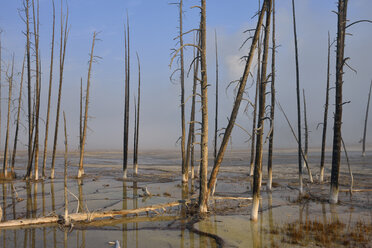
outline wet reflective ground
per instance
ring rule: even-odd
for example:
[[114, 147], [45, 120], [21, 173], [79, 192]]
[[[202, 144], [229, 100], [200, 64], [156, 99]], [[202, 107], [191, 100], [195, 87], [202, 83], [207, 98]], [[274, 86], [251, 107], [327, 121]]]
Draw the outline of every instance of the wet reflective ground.
[[[259, 220], [255, 223], [250, 222], [251, 201], [246, 199], [211, 199], [210, 204], [210, 213], [205, 219], [197, 219], [192, 216], [192, 205], [175, 207], [174, 208], [113, 219], [106, 219], [89, 223], [77, 223], [70, 229], [66, 230], [57, 224], [0, 230], [0, 247], [112, 247], [108, 242], [118, 240], [122, 247], [297, 247], [372, 247], [372, 191], [354, 192], [352, 196], [347, 191], [350, 181], [346, 162], [341, 165], [339, 205], [331, 205], [327, 203], [329, 188], [330, 164], [330, 153], [327, 157], [326, 181], [321, 184], [317, 182], [318, 165], [318, 153], [309, 153], [315, 184], [310, 184], [305, 173], [305, 194], [300, 198], [297, 189], [297, 158], [295, 153], [290, 151], [282, 151], [274, 157], [273, 179], [273, 191], [269, 193], [265, 191], [266, 167], [265, 160], [263, 167], [264, 173]], [[130, 209], [197, 197], [198, 183], [197, 179], [186, 187], [180, 185], [180, 164], [175, 153], [161, 151], [140, 154], [139, 176], [125, 181], [121, 181], [121, 153], [109, 152], [88, 153], [85, 163], [86, 177], [77, 181], [77, 154], [69, 154], [70, 163], [68, 184], [69, 194], [69, 213], [110, 210]], [[26, 182], [20, 179], [9, 181], [3, 181], [0, 185], [2, 196], [0, 200], [4, 213], [3, 220], [26, 218], [63, 214], [64, 209], [62, 168], [57, 168], [56, 179], [52, 180], [48, 179], [35, 182]], [[252, 180], [248, 175], [247, 155], [243, 152], [235, 152], [227, 155], [217, 181], [216, 196], [223, 197], [250, 197]], [[354, 176], [354, 189], [372, 189], [372, 156], [361, 157], [358, 151], [349, 154]], [[24, 162], [21, 157], [18, 162], [16, 173], [20, 176], [24, 174], [22, 167]], [[142, 190], [145, 186], [151, 193], [152, 197], [144, 197]], [[60, 159], [59, 164], [64, 164]]]

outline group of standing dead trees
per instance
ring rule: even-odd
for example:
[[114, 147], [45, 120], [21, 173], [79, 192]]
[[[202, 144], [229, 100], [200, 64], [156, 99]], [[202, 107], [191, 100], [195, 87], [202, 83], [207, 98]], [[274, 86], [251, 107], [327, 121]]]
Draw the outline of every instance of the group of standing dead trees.
[[[3, 175], [6, 178], [15, 178], [14, 168], [16, 157], [18, 137], [21, 116], [22, 94], [24, 73], [26, 70], [27, 96], [27, 106], [28, 138], [27, 148], [28, 152], [28, 156], [25, 179], [30, 179], [39, 180], [39, 175], [40, 123], [41, 115], [40, 111], [41, 105], [41, 87], [42, 82], [41, 61], [39, 43], [40, 38], [39, 31], [39, 0], [25, 0], [23, 3], [23, 20], [26, 26], [26, 30], [25, 35], [26, 39], [25, 54], [22, 66], [21, 73], [15, 131], [13, 152], [10, 160], [9, 155], [9, 137], [10, 105], [12, 101], [12, 87], [15, 82], [14, 75], [14, 54], [13, 56], [12, 69], [7, 79], [9, 86], [8, 104], [7, 127], [4, 152]], [[52, 180], [55, 176], [55, 170], [57, 143], [59, 123], [59, 115], [61, 107], [64, 66], [68, 36], [69, 32], [68, 23], [68, 8], [66, 13], [63, 13], [64, 7], [61, 0], [60, 24], [59, 57], [59, 79], [57, 105], [54, 135], [53, 148], [51, 161], [50, 176]], [[43, 178], [47, 177], [46, 171], [48, 139], [50, 120], [51, 99], [52, 92], [54, 51], [56, 18], [54, 1], [52, 1], [53, 13], [50, 61], [48, 97], [46, 110], [45, 126], [44, 147], [41, 173]], [[80, 159], [78, 175], [79, 179], [84, 173], [83, 166], [84, 150], [86, 139], [88, 113], [89, 93], [92, 63], [96, 57], [93, 55], [97, 32], [93, 36], [92, 47], [90, 55], [87, 82], [84, 121], [82, 126], [82, 110], [80, 113], [80, 140], [79, 144], [80, 152]], [[9, 177], [8, 168], [8, 164], [11, 160], [11, 171]], [[0, 42], [0, 60], [1, 58], [1, 40]], [[31, 31], [31, 22], [33, 25], [33, 31]], [[31, 61], [34, 61], [34, 66]]]
[[[201, 6], [195, 6], [201, 10], [199, 28], [183, 33], [182, 28], [182, 0], [180, 0], [179, 5], [180, 34], [178, 38], [180, 47], [176, 49], [171, 60], [171, 66], [175, 56], [180, 55], [180, 69], [181, 95], [181, 128], [182, 182], [187, 184], [189, 171], [190, 153], [189, 145], [191, 140], [191, 148], [195, 143], [194, 132], [195, 114], [195, 96], [201, 96], [201, 131], [200, 150], [201, 154], [200, 167], [200, 180], [199, 211], [204, 214], [208, 209], [208, 198], [213, 194], [220, 166], [231, 135], [242, 99], [256, 47], [259, 46], [261, 27], [264, 28], [263, 36], [262, 63], [260, 59], [261, 47], [259, 47], [259, 56], [256, 95], [254, 107], [258, 109], [257, 118], [254, 110], [254, 124], [252, 136], [251, 175], [253, 174], [253, 202], [251, 220], [257, 220], [262, 173], [263, 140], [264, 124], [265, 119], [270, 119], [270, 130], [268, 136], [269, 143], [268, 174], [268, 181], [267, 188], [271, 191], [272, 179], [272, 164], [275, 106], [275, 53], [276, 49], [275, 36], [275, 0], [265, 0], [259, 12], [257, 26], [253, 37], [249, 54], [246, 59], [246, 63], [243, 75], [240, 80], [232, 111], [219, 148], [217, 153], [218, 79], [217, 42], [216, 43], [216, 108], [214, 164], [209, 180], [207, 172], [208, 164], [208, 111], [206, 53], [206, 2], [201, 0]], [[343, 67], [345, 63], [344, 54], [345, 34], [347, 19], [346, 20], [347, 0], [338, 0], [338, 25], [336, 57], [336, 92], [334, 124], [334, 129], [330, 202], [337, 203], [341, 142], [342, 103], [342, 83]], [[294, 0], [292, 2], [296, 68], [296, 81], [298, 120], [298, 137], [291, 126], [292, 132], [298, 145], [299, 190], [301, 195], [303, 190], [302, 175], [303, 159], [308, 171], [311, 183], [313, 181], [311, 171], [307, 162], [308, 138], [305, 93], [303, 92], [305, 123], [305, 150], [303, 150], [301, 139], [301, 109], [297, 39]], [[193, 61], [194, 67], [194, 82], [192, 95], [193, 99], [191, 109], [190, 124], [187, 149], [185, 151], [185, 136], [184, 67], [183, 49], [187, 46], [193, 46], [197, 51]], [[329, 71], [329, 55], [332, 44], [328, 43], [328, 69], [326, 107], [324, 117], [324, 126], [322, 144], [321, 167], [320, 180], [322, 181], [324, 174], [324, 151], [328, 111]], [[271, 94], [270, 117], [265, 116], [267, 94], [266, 85], [271, 82]], [[193, 31], [197, 33], [197, 41], [193, 44], [183, 44], [183, 36]], [[270, 32], [272, 26], [272, 53], [271, 74], [267, 74]], [[195, 92], [197, 82], [200, 86], [200, 95]], [[191, 173], [193, 178], [194, 173], [192, 165]], [[263, 25], [265, 13], [266, 17], [265, 25]], [[200, 74], [197, 70], [200, 65]], [[252, 153], [255, 145], [255, 154]], [[366, 120], [368, 116], [368, 103]], [[284, 112], [279, 104], [280, 109]]]
[[[259, 15], [257, 25], [243, 74], [239, 82], [238, 90], [228, 124], [224, 131], [223, 137], [219, 148], [215, 153], [214, 165], [209, 180], [207, 171], [208, 167], [208, 100], [207, 91], [208, 85], [207, 76], [206, 53], [206, 0], [201, 0], [201, 5], [196, 7], [200, 8], [201, 12], [199, 29], [193, 30], [197, 32], [197, 40], [196, 44], [185, 44], [180, 46], [172, 57], [171, 64], [178, 53], [182, 56], [181, 50], [186, 46], [194, 46], [197, 50], [197, 55], [192, 62], [200, 65], [200, 76], [194, 74], [194, 84], [193, 89], [196, 87], [195, 84], [198, 80], [200, 86], [201, 110], [201, 138], [200, 145], [201, 157], [199, 174], [200, 178], [199, 213], [206, 213], [208, 210], [208, 200], [215, 186], [219, 170], [236, 120], [249, 74], [262, 26], [264, 17], [266, 12], [266, 18], [263, 59], [262, 68], [262, 73], [260, 77], [259, 94], [259, 115], [257, 125], [256, 157], [255, 166], [255, 184], [260, 185], [261, 175], [263, 133], [263, 126], [265, 106], [266, 86], [269, 77], [266, 71], [269, 48], [272, 2], [271, 0], [265, 0]], [[188, 173], [188, 166], [183, 164], [183, 172], [182, 181], [187, 183]], [[189, 122], [195, 122], [194, 111], [194, 100], [192, 106], [192, 114]], [[254, 196], [258, 198], [259, 192], [259, 188], [255, 187]], [[180, 33], [180, 37], [189, 32]], [[182, 0], [179, 5], [182, 10]], [[216, 70], [219, 64], [216, 60]], [[271, 66], [275, 68], [275, 61]], [[217, 133], [217, 124], [214, 132]], [[193, 90], [193, 98], [196, 92]], [[183, 87], [181, 82], [181, 93]], [[180, 105], [185, 105], [182, 101]], [[218, 69], [216, 73], [218, 76]]]
[[[129, 131], [130, 107], [130, 34], [129, 17], [127, 12], [127, 22], [124, 28], [124, 46], [125, 50], [124, 54], [125, 68], [125, 77], [124, 104], [124, 120], [123, 153], [123, 179], [126, 179], [128, 175], [128, 167]], [[136, 176], [138, 172], [138, 163], [139, 131], [140, 109], [140, 104], [141, 70], [140, 61], [138, 53], [136, 53], [137, 60], [138, 66], [138, 80], [137, 103], [134, 96], [134, 110], [135, 120], [134, 127], [133, 166], [133, 172], [132, 176]]]

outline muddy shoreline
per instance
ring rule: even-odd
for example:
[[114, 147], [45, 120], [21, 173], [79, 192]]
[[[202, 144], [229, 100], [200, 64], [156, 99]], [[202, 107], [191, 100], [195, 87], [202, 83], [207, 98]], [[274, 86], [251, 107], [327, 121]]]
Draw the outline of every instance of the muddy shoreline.
[[[305, 194], [300, 198], [298, 194], [296, 152], [286, 151], [274, 155], [273, 180], [273, 192], [265, 191], [266, 173], [266, 165], [264, 160], [263, 173], [263, 183], [259, 219], [257, 223], [249, 222], [251, 201], [247, 199], [221, 199], [221, 197], [250, 197], [252, 178], [248, 177], [247, 154], [243, 152], [234, 152], [227, 155], [218, 178], [216, 194], [220, 199], [210, 199], [210, 212], [205, 219], [195, 218], [192, 204], [172, 208], [164, 210], [119, 218], [96, 221], [89, 224], [78, 223], [70, 230], [65, 230], [57, 225], [45, 225], [14, 229], [2, 229], [0, 236], [2, 247], [92, 247], [110, 247], [109, 241], [119, 240], [123, 247], [267, 247], [298, 246], [315, 247], [319, 246], [372, 247], [372, 191], [348, 193], [350, 177], [345, 162], [341, 166], [340, 183], [340, 203], [335, 205], [328, 204], [330, 165], [330, 154], [326, 158], [325, 183], [318, 183], [317, 153], [313, 152], [308, 155], [315, 182], [311, 185], [305, 172]], [[121, 178], [121, 152], [91, 152], [86, 155], [85, 166], [86, 176], [81, 180], [76, 179], [77, 168], [76, 163], [77, 156], [73, 152], [69, 156], [70, 165], [68, 184], [70, 213], [141, 208], [150, 205], [197, 198], [199, 180], [195, 180], [186, 187], [181, 187], [181, 170], [177, 156], [170, 152], [155, 152], [141, 153], [139, 163], [139, 175], [133, 178], [129, 169], [129, 178], [125, 182]], [[2, 182], [2, 206], [5, 220], [63, 214], [63, 196], [62, 159], [57, 161], [56, 180], [47, 179], [36, 182], [26, 182], [20, 179]], [[350, 156], [354, 177], [354, 189], [372, 189], [372, 156], [361, 157], [359, 152], [350, 151]], [[17, 175], [22, 175], [22, 157], [16, 166]], [[151, 192], [151, 196], [144, 196], [142, 189], [146, 187]]]

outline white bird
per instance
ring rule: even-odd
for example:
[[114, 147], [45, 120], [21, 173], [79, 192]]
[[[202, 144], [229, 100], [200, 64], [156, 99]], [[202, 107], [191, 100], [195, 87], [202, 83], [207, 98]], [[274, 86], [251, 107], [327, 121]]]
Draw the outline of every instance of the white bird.
[[111, 246], [112, 244], [114, 248], [121, 248], [120, 243], [117, 239], [115, 242], [108, 242]]
[[143, 193], [143, 196], [151, 196], [151, 194], [148, 190], [147, 187], [143, 187], [142, 189]]

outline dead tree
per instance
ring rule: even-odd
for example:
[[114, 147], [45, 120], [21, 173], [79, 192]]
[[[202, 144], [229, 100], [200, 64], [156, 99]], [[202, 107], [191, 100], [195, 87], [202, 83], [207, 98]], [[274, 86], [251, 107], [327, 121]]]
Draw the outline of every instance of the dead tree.
[[[305, 95], [305, 91], [303, 88], [303, 95], [304, 119], [304, 134], [305, 132], [304, 138], [305, 136], [304, 153], [307, 161], [308, 153], [308, 130], [307, 115], [306, 100]], [[305, 160], [303, 166], [304, 168], [306, 165]]]
[[[286, 120], [288, 125], [290, 128], [292, 134], [297, 144], [298, 144], [299, 141], [298, 140], [294, 130], [286, 114], [281, 106], [279, 102], [277, 102], [278, 106], [280, 110], [283, 114]], [[300, 150], [301, 154], [302, 158], [303, 158], [308, 171], [309, 177], [309, 179], [311, 183], [313, 182], [311, 170], [310, 169], [307, 162], [304, 151], [302, 149]]]
[[301, 152], [302, 148], [301, 137], [301, 111], [300, 92], [299, 71], [298, 53], [297, 38], [296, 24], [295, 13], [295, 9], [294, 0], [292, 0], [293, 20], [294, 39], [295, 49], [296, 74], [296, 84], [297, 104], [297, 116], [298, 142], [298, 158], [299, 178], [299, 190], [301, 195], [303, 191], [302, 168], [302, 161]]
[[366, 112], [365, 121], [363, 137], [363, 144], [362, 155], [364, 158], [365, 154], [365, 148], [366, 136], [367, 130], [368, 116], [370, 100], [371, 95], [372, 83], [372, 79], [371, 82], [369, 90], [367, 105]]
[[336, 61], [336, 89], [335, 102], [334, 129], [333, 143], [332, 162], [331, 180], [330, 195], [330, 203], [338, 203], [339, 182], [338, 184], [339, 175], [341, 146], [341, 136], [342, 114], [343, 99], [342, 98], [343, 72], [343, 67], [345, 63], [344, 55], [345, 35], [346, 26], [347, 18], [347, 8], [348, 0], [338, 0], [338, 11], [337, 15], [338, 17], [337, 38]]
[[24, 69], [25, 65], [26, 53], [23, 60], [23, 61], [21, 73], [21, 78], [19, 92], [18, 104], [17, 113], [16, 127], [15, 131], [14, 142], [12, 157], [11, 168], [11, 174], [14, 175], [15, 160], [17, 148], [18, 137], [19, 127], [20, 117], [22, 98], [23, 79], [24, 73]]
[[65, 59], [66, 49], [68, 34], [67, 25], [68, 27], [68, 9], [67, 11], [65, 19], [65, 23], [63, 26], [63, 15], [62, 0], [61, 2], [61, 20], [60, 41], [60, 46], [59, 67], [59, 86], [58, 95], [57, 106], [56, 117], [55, 128], [54, 139], [53, 148], [52, 159], [51, 174], [51, 178], [53, 179], [55, 175], [55, 162], [57, 143], [58, 134], [59, 120], [60, 106], [61, 102], [62, 88], [63, 79], [64, 63]]
[[30, 19], [29, 14], [29, 10], [30, 4], [29, 0], [25, 0], [24, 5], [26, 17], [26, 36], [27, 66], [27, 73], [28, 101], [28, 165], [31, 165], [32, 161], [32, 136], [33, 136], [32, 132], [33, 128], [32, 119], [32, 112], [31, 107], [32, 109], [31, 88], [31, 49], [29, 19]]
[[35, 1], [38, 3], [36, 5], [37, 11], [35, 16], [35, 4], [34, 0], [32, 2], [34, 33], [35, 60], [36, 76], [35, 85], [36, 93], [35, 104], [35, 135], [33, 147], [34, 145], [34, 160], [35, 158], [34, 167], [35, 171], [34, 176], [35, 180], [38, 180], [39, 172], [38, 164], [39, 156], [39, 122], [40, 106], [41, 76], [41, 68], [39, 48], [39, 0]]
[[[214, 165], [216, 162], [217, 154], [217, 150], [218, 126], [218, 58], [217, 39], [217, 35], [215, 30], [215, 46], [216, 64], [216, 95], [215, 114], [215, 123], [214, 142]], [[216, 181], [211, 192], [211, 195], [214, 195], [216, 185], [217, 181]]]
[[128, 153], [128, 149], [129, 127], [129, 101], [130, 93], [129, 95], [130, 89], [130, 44], [129, 39], [130, 41], [129, 32], [129, 18], [127, 15], [127, 27], [126, 29], [124, 25], [125, 45], [125, 94], [124, 115], [124, 128], [123, 149], [123, 179], [127, 178], [127, 171]]
[[[1, 129], [1, 106], [2, 92], [1, 90], [2, 86], [1, 79], [2, 79], [1, 75], [2, 71], [2, 57], [1, 52], [2, 48], [1, 39], [1, 35], [2, 31], [0, 29], [0, 131]], [[0, 133], [0, 146], [1, 144], [1, 131]], [[1, 221], [1, 217], [0, 219]]]
[[[188, 138], [186, 150], [186, 161], [187, 167], [190, 163], [191, 167], [191, 179], [195, 179], [194, 160], [194, 154], [195, 132], [195, 104], [197, 85], [198, 81], [199, 61], [200, 53], [198, 49], [195, 56], [195, 46], [194, 49], [194, 59], [195, 61], [193, 65], [193, 84], [192, 97], [192, 101], [190, 119], [189, 125]], [[196, 39], [199, 41], [195, 42], [195, 43], [200, 45], [199, 42], [200, 39]]]
[[[136, 175], [137, 175], [138, 171], [138, 153], [139, 133], [139, 123], [140, 103], [140, 93], [141, 77], [140, 64], [140, 60], [137, 52], [138, 70], [138, 82], [137, 105], [135, 121], [135, 126], [134, 145], [133, 165], [133, 174]], [[136, 103], [133, 104], [136, 105]]]
[[251, 139], [251, 146], [250, 163], [250, 167], [249, 176], [253, 176], [254, 169], [255, 149], [256, 128], [257, 112], [257, 106], [259, 87], [260, 83], [261, 65], [261, 50], [260, 33], [259, 35], [257, 47], [257, 74], [255, 96], [252, 116], [253, 116], [252, 126]]
[[49, 124], [50, 114], [51, 96], [52, 84], [53, 72], [53, 68], [54, 48], [55, 28], [55, 10], [54, 1], [52, 1], [53, 7], [53, 28], [52, 32], [51, 53], [50, 68], [49, 75], [49, 79], [48, 100], [47, 111], [45, 128], [44, 149], [43, 160], [42, 173], [42, 177], [45, 178], [46, 176], [46, 168], [47, 150], [49, 131]]
[[8, 148], [9, 132], [10, 126], [9, 128], [10, 118], [11, 99], [12, 91], [12, 87], [14, 71], [14, 55], [13, 53], [12, 62], [11, 72], [10, 76], [7, 76], [7, 80], [9, 84], [8, 104], [7, 121], [7, 125], [5, 143], [4, 153], [3, 168], [3, 174], [5, 178], [7, 177], [8, 169]]
[[275, 29], [275, 0], [272, 0], [272, 5], [273, 3], [272, 10], [272, 54], [271, 75], [271, 97], [270, 118], [270, 133], [269, 138], [268, 159], [268, 176], [267, 189], [271, 191], [272, 185], [272, 164], [273, 150], [274, 132], [274, 128], [275, 106], [275, 100], [276, 102], [275, 95], [276, 95], [275, 88], [275, 56], [276, 50]]
[[67, 185], [67, 174], [68, 160], [67, 162], [68, 156], [68, 142], [67, 138], [66, 119], [65, 113], [63, 110], [64, 124], [65, 144], [64, 163], [64, 201], [65, 199], [64, 205], [65, 209], [64, 220], [64, 225], [66, 226], [70, 224], [68, 213], [68, 204]]
[[214, 142], [214, 163], [216, 163], [217, 153], [217, 147], [218, 129], [218, 53], [217, 42], [217, 38], [216, 29], [215, 31], [215, 44], [216, 68], [216, 93], [215, 112], [215, 123]]
[[329, 96], [329, 92], [330, 72], [330, 50], [332, 45], [330, 41], [330, 36], [328, 31], [328, 44], [327, 73], [327, 79], [326, 94], [326, 98], [324, 110], [323, 128], [322, 141], [321, 155], [320, 168], [320, 182], [323, 182], [324, 174], [324, 166], [325, 154], [326, 138], [327, 126], [328, 116]]
[[208, 95], [207, 89], [208, 85], [207, 78], [207, 72], [206, 49], [206, 0], [201, 0], [201, 9], [200, 32], [200, 46], [201, 56], [200, 60], [201, 66], [201, 97], [202, 113], [201, 136], [201, 155], [200, 178], [200, 183], [199, 206], [199, 213], [206, 213], [208, 210], [208, 200], [209, 194], [207, 182], [208, 156]]
[[84, 119], [83, 130], [83, 134], [81, 142], [80, 156], [79, 165], [78, 176], [76, 177], [80, 178], [82, 177], [84, 173], [83, 164], [85, 145], [87, 128], [88, 112], [89, 99], [89, 95], [91, 76], [91, 71], [94, 58], [94, 49], [96, 38], [97, 33], [95, 31], [93, 34], [92, 45], [90, 55], [89, 65], [87, 79], [87, 84], [85, 102], [85, 110]]
[[239, 88], [235, 100], [232, 111], [230, 116], [228, 125], [227, 126], [218, 152], [216, 162], [212, 170], [210, 178], [208, 182], [208, 195], [209, 195], [215, 183], [219, 170], [221, 164], [231, 135], [242, 99], [248, 77], [250, 73], [250, 68], [253, 61], [254, 53], [257, 45], [262, 24], [265, 10], [266, 10], [267, 0], [265, 1], [260, 12], [255, 32], [252, 41], [249, 54], [246, 63], [244, 70], [243, 76], [241, 78], [239, 82]]
[[79, 151], [81, 150], [82, 144], [82, 136], [83, 130], [82, 132], [83, 127], [82, 123], [83, 115], [83, 93], [82, 82], [82, 78], [81, 76], [80, 89], [80, 106], [79, 123]]
[[253, 181], [253, 198], [251, 218], [252, 221], [257, 221], [259, 202], [261, 181], [262, 179], [262, 168], [263, 146], [263, 136], [265, 115], [266, 103], [266, 84], [267, 86], [269, 76], [267, 74], [267, 64], [269, 49], [270, 30], [271, 22], [271, 16], [272, 0], [267, 0], [269, 1], [265, 1], [266, 7], [266, 19], [264, 41], [262, 65], [261, 76], [259, 91], [259, 107], [257, 127], [256, 148], [255, 163]]
[[342, 137], [341, 136], [341, 140], [345, 155], [348, 166], [349, 173], [350, 177], [350, 193], [352, 196], [353, 188], [353, 182], [354, 184], [353, 174], [351, 168], [349, 159], [347, 151], [346, 146]]
[[183, 44], [184, 46], [183, 39], [183, 0], [180, 0], [179, 5], [179, 34], [180, 56], [180, 73], [181, 95], [181, 145], [182, 167], [182, 183], [184, 183], [188, 182], [188, 164], [186, 163], [185, 142], [185, 117], [184, 86], [184, 57]]

